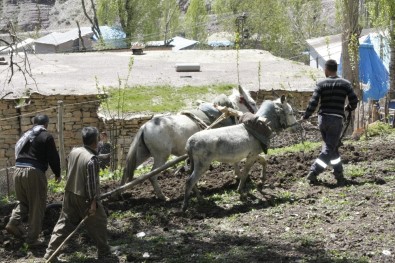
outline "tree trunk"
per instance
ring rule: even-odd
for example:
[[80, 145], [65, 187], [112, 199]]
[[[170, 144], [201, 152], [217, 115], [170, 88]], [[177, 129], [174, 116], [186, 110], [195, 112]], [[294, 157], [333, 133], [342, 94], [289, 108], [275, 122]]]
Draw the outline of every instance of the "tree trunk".
[[[359, 17], [359, 1], [351, 0], [343, 0], [343, 22], [342, 45], [342, 73], [344, 78], [350, 81], [355, 92], [360, 100], [361, 102], [362, 96], [362, 91], [360, 87], [359, 80], [359, 40], [361, 29], [358, 23]], [[360, 127], [359, 122], [359, 118], [360, 114], [358, 114], [359, 106], [358, 104], [356, 115], [356, 121], [352, 130]]]

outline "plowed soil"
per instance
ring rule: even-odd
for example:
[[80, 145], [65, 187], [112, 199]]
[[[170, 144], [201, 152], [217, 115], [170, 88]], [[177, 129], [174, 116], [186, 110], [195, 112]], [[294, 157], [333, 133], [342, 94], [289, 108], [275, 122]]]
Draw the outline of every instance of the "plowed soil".
[[[115, 258], [107, 262], [389, 262], [395, 262], [395, 210], [393, 193], [395, 184], [395, 133], [382, 135], [362, 141], [346, 140], [341, 153], [348, 185], [339, 187], [329, 169], [318, 177], [322, 182], [316, 186], [310, 186], [304, 179], [309, 168], [319, 153], [320, 149], [308, 152], [299, 152], [267, 157], [267, 180], [262, 184], [259, 179], [261, 168], [255, 163], [247, 186], [248, 196], [241, 201], [236, 190], [238, 183], [229, 164], [213, 164], [210, 170], [201, 179], [198, 186], [205, 201], [199, 203], [195, 197], [191, 197], [189, 209], [184, 214], [180, 211], [187, 172], [182, 169], [175, 175], [175, 167], [159, 175], [160, 186], [170, 201], [166, 202], [155, 199], [152, 187], [148, 181], [123, 193], [121, 198], [105, 199], [104, 203], [109, 215], [108, 225], [110, 246], [118, 246]], [[2, 206], [1, 213], [0, 262], [39, 262], [46, 248], [27, 249], [22, 242], [11, 237], [4, 229], [13, 206]], [[60, 257], [64, 262], [97, 262], [95, 246], [84, 231], [80, 229], [66, 245]], [[48, 242], [50, 234], [59, 214], [60, 206], [53, 205], [47, 209], [44, 227], [43, 238]], [[298, 139], [287, 133], [273, 140], [273, 148], [297, 143]], [[118, 187], [118, 181], [102, 181], [102, 193]], [[48, 203], [60, 202], [63, 195], [49, 194]], [[312, 130], [307, 136], [309, 140], [320, 141], [319, 134]]]

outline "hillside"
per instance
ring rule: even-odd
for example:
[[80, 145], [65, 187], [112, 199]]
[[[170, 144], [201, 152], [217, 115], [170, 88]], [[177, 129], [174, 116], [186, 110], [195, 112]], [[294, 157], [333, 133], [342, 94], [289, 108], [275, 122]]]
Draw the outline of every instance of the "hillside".
[[[59, 30], [76, 27], [76, 20], [83, 26], [89, 25], [89, 22], [83, 14], [80, 0], [5, 0], [0, 3], [0, 33], [4, 33], [8, 22], [11, 19], [17, 23], [19, 30], [25, 32], [30, 31], [34, 32], [45, 31]], [[325, 14], [325, 20], [331, 29], [334, 22], [334, 17], [335, 9], [334, 0], [322, 0], [323, 6], [323, 14]], [[190, 0], [179, 0], [179, 4], [182, 11], [185, 13], [188, 7]], [[209, 9], [213, 0], [206, 0], [207, 5]], [[89, 10], [89, 1], [86, 1], [87, 9]], [[211, 26], [216, 23], [210, 23], [209, 27], [213, 27]]]

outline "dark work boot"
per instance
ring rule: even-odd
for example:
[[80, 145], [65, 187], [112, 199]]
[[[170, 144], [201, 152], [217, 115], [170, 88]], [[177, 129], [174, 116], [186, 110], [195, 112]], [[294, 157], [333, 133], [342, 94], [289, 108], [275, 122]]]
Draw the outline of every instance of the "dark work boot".
[[21, 239], [25, 237], [26, 234], [25, 231], [21, 225], [16, 225], [10, 222], [6, 225], [6, 227], [5, 228], [7, 232], [11, 234], [16, 237]]
[[347, 183], [347, 181], [344, 176], [343, 173], [335, 173], [334, 176], [335, 174], [335, 178], [337, 181], [337, 185], [340, 186], [345, 186]]
[[309, 184], [313, 185], [317, 185], [318, 183], [317, 174], [315, 172], [311, 171], [310, 171], [307, 176], [306, 178], [309, 183]]

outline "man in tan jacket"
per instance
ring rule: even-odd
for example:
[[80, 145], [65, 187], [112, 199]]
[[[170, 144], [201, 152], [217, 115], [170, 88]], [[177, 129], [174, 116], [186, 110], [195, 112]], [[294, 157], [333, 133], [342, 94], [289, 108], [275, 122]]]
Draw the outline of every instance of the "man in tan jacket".
[[85, 224], [88, 233], [95, 242], [98, 250], [98, 258], [103, 259], [111, 255], [110, 249], [107, 239], [107, 216], [99, 199], [100, 195], [99, 168], [99, 164], [96, 151], [98, 142], [99, 134], [97, 129], [93, 127], [84, 127], [82, 131], [82, 138], [84, 146], [73, 148], [68, 157], [68, 172], [62, 211], [59, 219], [54, 229], [44, 258], [49, 259], [54, 252], [63, 241], [88, 214]]

